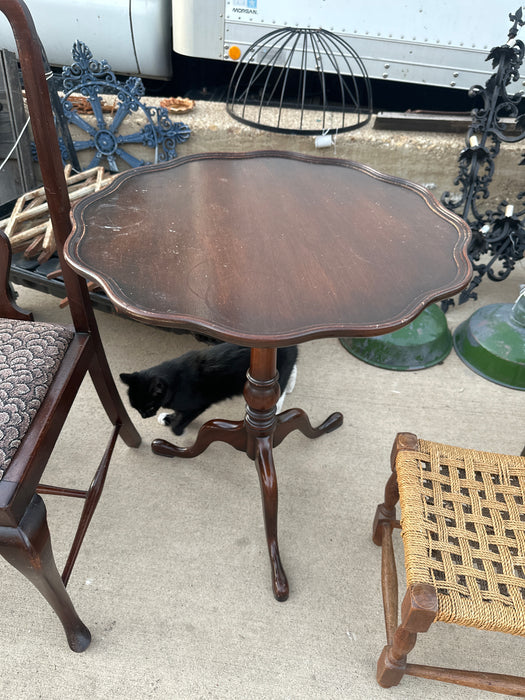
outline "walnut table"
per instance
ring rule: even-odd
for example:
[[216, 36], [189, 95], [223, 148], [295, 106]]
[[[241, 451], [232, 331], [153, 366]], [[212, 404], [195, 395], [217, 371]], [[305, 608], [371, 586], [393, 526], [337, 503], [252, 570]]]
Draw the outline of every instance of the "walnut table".
[[275, 415], [279, 391], [276, 369], [276, 348], [323, 337], [372, 336], [396, 330], [414, 319], [430, 302], [453, 295], [467, 285], [471, 272], [466, 250], [470, 230], [462, 220], [441, 206], [425, 188], [348, 161], [273, 151], [246, 153], [203, 153], [123, 172], [110, 186], [78, 203], [74, 211], [74, 226], [66, 250], [68, 261], [80, 274], [99, 283], [119, 310], [145, 323], [191, 330], [252, 348], [245, 392], [246, 413], [243, 421], [212, 420], [203, 425], [193, 446], [183, 449], [163, 440], [154, 440], [152, 450], [163, 456], [194, 457], [218, 439], [246, 453], [255, 463], [259, 473], [274, 595], [279, 601], [288, 598], [288, 584], [280, 559], [277, 537], [277, 484], [272, 450], [294, 429], [313, 439], [342, 425], [342, 414], [334, 413], [319, 427], [313, 428], [305, 412], [297, 408]]

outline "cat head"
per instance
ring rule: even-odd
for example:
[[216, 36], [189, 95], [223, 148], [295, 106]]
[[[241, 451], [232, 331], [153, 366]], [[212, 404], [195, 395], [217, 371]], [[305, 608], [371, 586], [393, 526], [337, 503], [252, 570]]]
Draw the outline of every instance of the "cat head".
[[163, 404], [167, 389], [167, 384], [162, 378], [154, 375], [148, 375], [142, 372], [135, 372], [130, 374], [120, 373], [120, 380], [128, 386], [128, 395], [131, 406], [138, 411], [143, 418], [148, 418], [154, 416]]

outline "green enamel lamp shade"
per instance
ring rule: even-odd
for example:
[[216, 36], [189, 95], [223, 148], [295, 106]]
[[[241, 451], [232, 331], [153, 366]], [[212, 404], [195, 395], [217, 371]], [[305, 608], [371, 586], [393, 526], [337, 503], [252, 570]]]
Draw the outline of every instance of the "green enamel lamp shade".
[[387, 369], [403, 371], [421, 369], [430, 367], [443, 361], [449, 354], [452, 348], [452, 337], [448, 327], [445, 315], [437, 305], [433, 304], [425, 309], [409, 324], [398, 330], [391, 333], [373, 337], [361, 338], [352, 337], [340, 339], [341, 344], [354, 356], [372, 365]]
[[455, 330], [453, 340], [455, 349], [460, 358], [470, 369], [489, 380], [510, 388], [525, 390], [525, 296], [522, 293], [514, 304], [498, 304], [488, 305], [477, 310]]

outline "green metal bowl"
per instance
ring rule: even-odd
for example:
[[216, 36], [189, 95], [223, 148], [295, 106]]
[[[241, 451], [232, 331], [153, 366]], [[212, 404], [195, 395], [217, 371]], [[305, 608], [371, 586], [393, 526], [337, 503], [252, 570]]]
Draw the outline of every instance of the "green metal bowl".
[[389, 334], [366, 338], [340, 338], [340, 342], [352, 355], [372, 365], [387, 369], [401, 371], [416, 370], [430, 367], [444, 361], [452, 349], [452, 336], [448, 327], [445, 315], [438, 306], [434, 304], [423, 310], [416, 319], [406, 326]]
[[523, 302], [519, 301], [514, 304], [495, 304], [482, 307], [475, 312], [455, 330], [453, 337], [454, 347], [461, 360], [472, 370], [486, 379], [507, 387], [525, 391], [525, 326], [520, 323], [520, 306]]

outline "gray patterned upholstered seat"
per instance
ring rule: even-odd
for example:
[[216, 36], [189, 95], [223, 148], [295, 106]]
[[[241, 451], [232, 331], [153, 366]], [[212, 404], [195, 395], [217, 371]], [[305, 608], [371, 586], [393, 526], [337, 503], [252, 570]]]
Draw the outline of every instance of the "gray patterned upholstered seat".
[[44, 323], [6, 319], [0, 319], [0, 479], [3, 477], [9, 465], [40, 405], [74, 335], [73, 328]]

